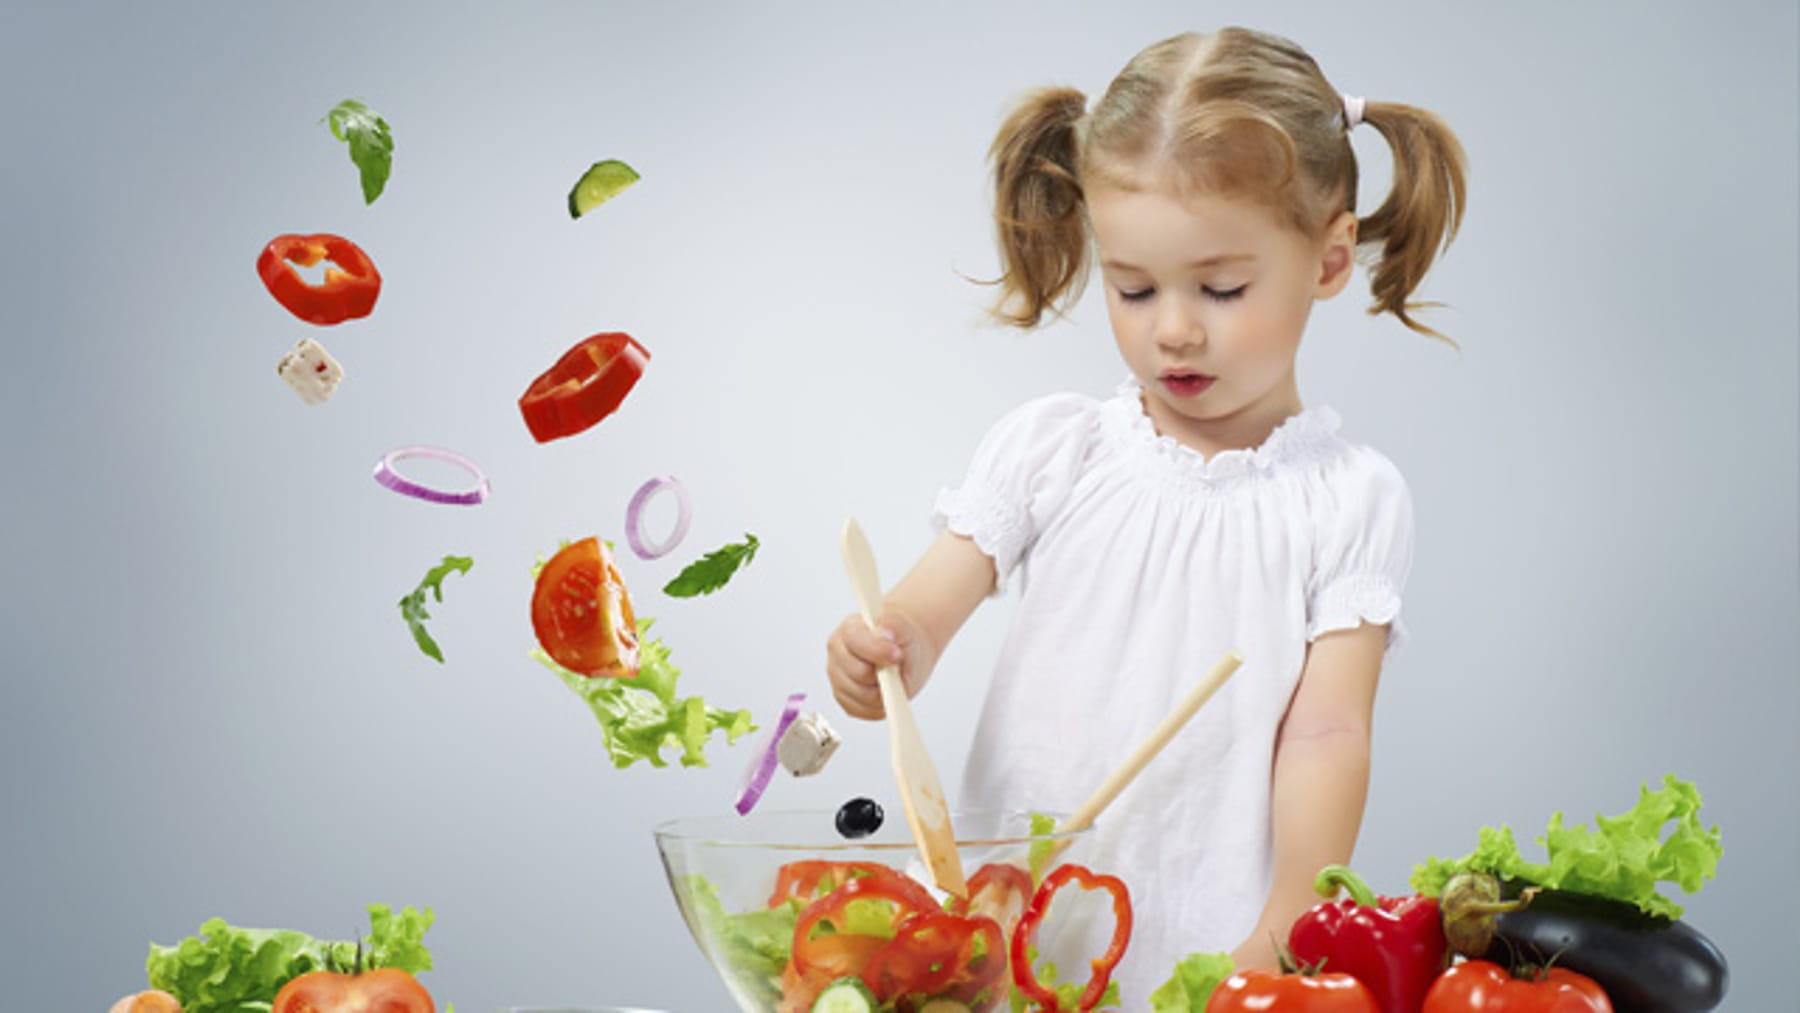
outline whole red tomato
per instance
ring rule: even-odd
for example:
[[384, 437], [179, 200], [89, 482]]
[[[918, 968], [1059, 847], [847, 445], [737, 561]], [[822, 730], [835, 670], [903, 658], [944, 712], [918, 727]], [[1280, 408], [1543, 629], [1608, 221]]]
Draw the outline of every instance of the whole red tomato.
[[1350, 975], [1334, 973], [1312, 974], [1283, 973], [1260, 969], [1248, 969], [1234, 974], [1214, 991], [1205, 1008], [1205, 1013], [1245, 1013], [1270, 1010], [1299, 1013], [1380, 1013], [1380, 1007], [1367, 987]]
[[383, 968], [354, 974], [329, 971], [314, 971], [296, 977], [282, 987], [273, 1001], [270, 1013], [436, 1013], [434, 1002], [429, 994], [408, 971], [392, 968]]
[[1454, 965], [1437, 978], [1425, 998], [1421, 1013], [1612, 1013], [1613, 1006], [1601, 987], [1589, 977], [1557, 966], [1539, 970], [1528, 977], [1517, 977], [1498, 964], [1482, 960], [1471, 960]]
[[591, 536], [563, 547], [538, 572], [531, 603], [531, 617], [536, 637], [551, 658], [566, 669], [590, 677], [636, 677], [640, 668], [638, 634], [629, 593], [607, 546]]

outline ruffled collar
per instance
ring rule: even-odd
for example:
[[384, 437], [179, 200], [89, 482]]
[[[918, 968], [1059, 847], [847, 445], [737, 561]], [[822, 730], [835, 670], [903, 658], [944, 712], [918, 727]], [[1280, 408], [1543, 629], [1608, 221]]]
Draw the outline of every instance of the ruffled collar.
[[1141, 400], [1142, 388], [1135, 378], [1129, 378], [1118, 386], [1107, 413], [1128, 445], [1146, 451], [1184, 475], [1211, 483], [1321, 461], [1341, 450], [1343, 445], [1337, 434], [1342, 421], [1331, 407], [1320, 405], [1306, 408], [1280, 423], [1258, 447], [1220, 451], [1208, 459], [1198, 451], [1178, 442], [1174, 437], [1158, 433]]

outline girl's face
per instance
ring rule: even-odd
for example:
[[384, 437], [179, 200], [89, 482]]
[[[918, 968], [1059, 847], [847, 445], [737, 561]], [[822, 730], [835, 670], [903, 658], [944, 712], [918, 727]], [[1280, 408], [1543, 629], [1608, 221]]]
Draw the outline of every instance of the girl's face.
[[1296, 354], [1314, 301], [1334, 295], [1347, 283], [1353, 261], [1356, 218], [1347, 212], [1338, 216], [1318, 239], [1305, 236], [1257, 204], [1214, 196], [1180, 198], [1160, 190], [1134, 191], [1102, 187], [1087, 193], [1088, 215], [1097, 240], [1111, 326], [1123, 358], [1144, 389], [1144, 407], [1160, 432], [1209, 456], [1219, 450], [1258, 446], [1278, 424], [1302, 408], [1294, 375]]

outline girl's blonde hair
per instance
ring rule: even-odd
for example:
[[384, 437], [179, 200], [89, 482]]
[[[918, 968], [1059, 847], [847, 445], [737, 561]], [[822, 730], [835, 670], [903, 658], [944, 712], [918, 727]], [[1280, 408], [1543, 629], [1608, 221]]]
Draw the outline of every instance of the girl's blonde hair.
[[[1135, 56], [1089, 112], [1081, 91], [1050, 87], [1028, 94], [1006, 120], [991, 148], [996, 184], [995, 214], [1003, 272], [993, 314], [1010, 325], [1035, 328], [1047, 312], [1061, 314], [1080, 296], [1089, 268], [1090, 246], [1083, 187], [1100, 183], [1135, 190], [1170, 186], [1178, 193], [1220, 194], [1261, 202], [1307, 236], [1317, 236], [1339, 212], [1355, 210], [1358, 175], [1341, 96], [1302, 49], [1283, 38], [1240, 28], [1226, 28], [1210, 35], [1186, 34], [1156, 43]], [[1423, 304], [1407, 302], [1440, 251], [1452, 241], [1464, 211], [1466, 158], [1454, 134], [1438, 115], [1409, 105], [1369, 101], [1360, 118], [1384, 136], [1393, 154], [1393, 189], [1374, 213], [1358, 220], [1358, 250], [1371, 272], [1372, 314], [1391, 313], [1416, 332], [1444, 337], [1411, 316]]]

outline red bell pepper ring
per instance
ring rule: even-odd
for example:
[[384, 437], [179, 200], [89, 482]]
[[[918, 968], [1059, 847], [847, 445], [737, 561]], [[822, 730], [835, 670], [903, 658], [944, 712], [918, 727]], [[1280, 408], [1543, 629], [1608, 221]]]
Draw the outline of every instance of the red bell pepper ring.
[[[1004, 966], [1005, 935], [997, 922], [984, 916], [966, 917], [939, 910], [920, 910], [896, 922], [894, 939], [871, 957], [861, 977], [879, 1001], [886, 1003], [908, 995], [926, 997], [941, 995], [953, 987], [971, 997], [998, 978]], [[975, 954], [978, 940], [986, 942], [981, 957]]]
[[813, 938], [813, 931], [824, 920], [841, 930], [840, 917], [853, 900], [882, 900], [895, 905], [895, 923], [916, 912], [939, 910], [939, 905], [921, 885], [911, 879], [884, 866], [875, 865], [869, 874], [852, 876], [834, 890], [813, 902], [800, 913], [796, 922], [790, 956], [791, 970], [803, 979], [823, 963], [824, 941], [844, 939], [847, 934], [839, 932]]
[[641, 344], [623, 332], [604, 332], [585, 339], [573, 346], [548, 370], [535, 379], [518, 402], [526, 424], [536, 441], [542, 443], [583, 432], [617, 410], [643, 373], [650, 356]]
[[785, 864], [778, 869], [776, 882], [766, 906], [772, 908], [779, 906], [790, 898], [797, 898], [808, 904], [831, 892], [854, 875], [874, 875], [876, 870], [892, 871], [879, 863], [865, 862], [840, 862], [825, 860], [803, 860]]
[[1448, 967], [1449, 950], [1435, 896], [1377, 897], [1365, 881], [1343, 865], [1322, 868], [1315, 880], [1315, 890], [1324, 897], [1334, 897], [1341, 886], [1350, 893], [1346, 899], [1318, 904], [1296, 921], [1289, 932], [1288, 947], [1301, 966], [1323, 965], [1325, 970], [1350, 974], [1367, 986], [1384, 1013], [1417, 1013], [1435, 979]]
[[[286, 233], [269, 242], [258, 258], [257, 270], [269, 292], [280, 304], [301, 319], [317, 325], [332, 325], [371, 314], [381, 289], [381, 278], [367, 254], [352, 241], [332, 234], [299, 235]], [[296, 271], [294, 265], [310, 267], [327, 260], [336, 266], [327, 268], [321, 284], [311, 284]]]
[[1073, 881], [1086, 890], [1104, 889], [1112, 895], [1115, 920], [1114, 934], [1103, 954], [1091, 961], [1092, 975], [1077, 1000], [1076, 1013], [1086, 1013], [1100, 1002], [1109, 983], [1111, 973], [1123, 956], [1128, 943], [1133, 922], [1129, 894], [1123, 881], [1112, 875], [1094, 873], [1079, 865], [1065, 864], [1059, 866], [1043, 879], [1015, 928], [1011, 943], [1011, 960], [1014, 985], [1044, 1013], [1064, 1013], [1057, 994], [1037, 981], [1029, 960], [1028, 949], [1055, 893], [1065, 885]]

